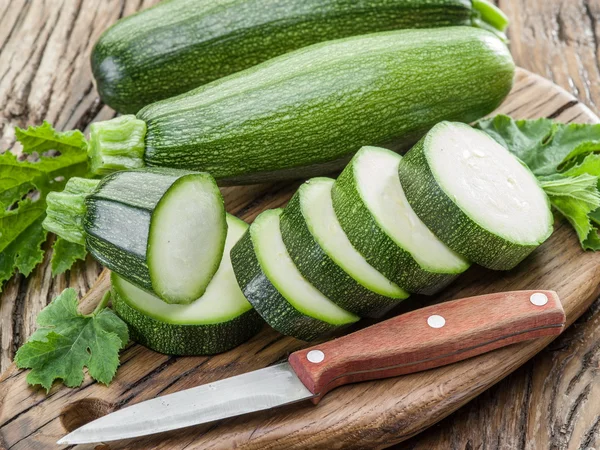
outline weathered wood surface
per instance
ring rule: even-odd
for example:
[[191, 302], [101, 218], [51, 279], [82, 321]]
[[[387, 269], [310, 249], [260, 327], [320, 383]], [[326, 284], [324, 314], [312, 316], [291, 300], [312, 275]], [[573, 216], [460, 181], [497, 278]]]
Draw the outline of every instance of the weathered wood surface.
[[[111, 443], [109, 449], [145, 449], [150, 448], [178, 449], [231, 448], [381, 448], [407, 439], [443, 418], [514, 370], [546, 346], [553, 338], [545, 338], [512, 346], [449, 366], [401, 377], [352, 385], [334, 390], [316, 407], [307, 402], [283, 408], [274, 413], [269, 411], [147, 438]], [[86, 380], [80, 389], [69, 389], [56, 384], [48, 396], [42, 390], [28, 387], [25, 381], [26, 373], [11, 366], [0, 380], [0, 443], [10, 449], [35, 449], [52, 448], [55, 441], [65, 433], [90, 420], [118, 408], [150, 398], [273, 364], [306, 344], [266, 329], [249, 342], [229, 352], [214, 357], [176, 358], [158, 354], [140, 346], [132, 345], [123, 352], [122, 363], [116, 378], [108, 388]], [[557, 291], [562, 300], [569, 325], [582, 314], [597, 297], [600, 287], [600, 253], [583, 253], [570, 226], [560, 221], [552, 237], [515, 270], [507, 273], [473, 268], [435, 300], [439, 301], [501, 291], [544, 288]], [[573, 97], [543, 78], [519, 70], [513, 92], [499, 110], [520, 117], [555, 116], [559, 120], [599, 121], [586, 107], [573, 101]], [[556, 387], [547, 394], [544, 371], [535, 373], [542, 378], [534, 385], [532, 381], [524, 391], [534, 397], [530, 405], [532, 417], [538, 419], [531, 443], [544, 442], [544, 436], [537, 436], [547, 416], [544, 412], [536, 416], [538, 406], [550, 402], [553, 408], [568, 408], [573, 394], [577, 395], [575, 403], [581, 405], [594, 388], [585, 372], [576, 374], [567, 386], [562, 385], [567, 380], [558, 377]], [[298, 183], [280, 185], [228, 188], [223, 191], [229, 211], [251, 221], [260, 210], [285, 204]], [[435, 434], [427, 433], [416, 443], [427, 448], [449, 448], [443, 435], [435, 445], [421, 439], [435, 439]], [[595, 427], [581, 415], [574, 420], [571, 413], [568, 426]], [[415, 297], [404, 303], [403, 309], [423, 304], [426, 299]], [[496, 405], [505, 415], [492, 416], [497, 420], [507, 416], [504, 405]], [[510, 430], [518, 439], [523, 440], [523, 430]], [[593, 414], [598, 404], [583, 405]], [[471, 428], [468, 439], [482, 435]], [[91, 290], [97, 302], [101, 288]], [[520, 416], [522, 411], [514, 410], [510, 416]], [[582, 362], [587, 368], [590, 364], [589, 356]]]
[[[597, 378], [599, 363], [600, 306], [597, 302], [572, 329], [526, 366], [437, 426], [398, 448], [560, 448], [599, 447], [600, 405], [597, 401], [600, 385]], [[152, 4], [154, 0], [104, 0], [100, 2], [89, 0], [0, 0], [0, 148], [12, 148], [14, 141], [14, 127], [37, 123], [47, 119], [61, 129], [86, 128], [90, 121], [112, 117], [114, 113], [99, 102], [90, 77], [88, 55], [92, 44], [106, 26], [121, 16]], [[511, 17], [511, 49], [517, 63], [549, 78], [573, 93], [597, 112], [600, 99], [597, 37], [600, 2], [593, 0], [500, 0], [499, 4]], [[95, 279], [100, 269], [91, 261], [80, 265], [69, 274], [52, 279], [47, 259], [27, 280], [17, 275], [4, 289], [0, 302], [0, 372], [8, 367], [15, 349], [33, 330], [35, 316], [51, 298], [67, 286], [73, 286], [83, 294]], [[228, 206], [250, 221], [258, 209], [281, 204], [293, 191], [293, 186], [278, 186], [283, 193], [279, 195], [265, 186], [248, 188], [244, 197]], [[560, 112], [558, 119], [584, 121], [588, 115], [573, 102], [549, 105], [545, 115]], [[535, 105], [545, 99], [541, 95], [515, 114], [523, 116], [535, 111]], [[241, 367], [210, 372], [205, 379], [214, 379], [236, 372]], [[252, 367], [267, 364], [271, 360], [253, 356]], [[274, 344], [280, 353], [291, 340], [283, 339]], [[168, 365], [171, 361], [149, 356], [148, 365], [158, 360]], [[582, 273], [576, 270], [568, 276], [580, 281]], [[254, 197], [261, 197], [261, 203], [248, 205]], [[360, 434], [347, 432], [354, 443]], [[221, 431], [220, 427], [208, 435], [213, 437]], [[129, 349], [128, 358], [140, 350]], [[290, 350], [301, 345], [293, 340]], [[151, 388], [147, 395], [156, 394]]]
[[[330, 392], [316, 408], [307, 402], [280, 409], [276, 412], [264, 412], [152, 437], [113, 443], [103, 449], [186, 449], [274, 448], [381, 448], [407, 439], [443, 418], [518, 367], [546, 346], [552, 337], [512, 346], [449, 366], [401, 377], [347, 386]], [[81, 389], [67, 389], [56, 384], [48, 397], [42, 390], [26, 387], [25, 373], [9, 368], [0, 382], [0, 440], [7, 449], [51, 449], [54, 442], [65, 433], [90, 420], [120, 407], [150, 398], [259, 368], [280, 360], [305, 344], [266, 329], [257, 336], [235, 350], [213, 357], [179, 358], [163, 356], [134, 344], [122, 353], [122, 365], [114, 382], [107, 388], [87, 380]], [[562, 300], [569, 324], [582, 314], [597, 297], [600, 287], [600, 253], [583, 253], [570, 227], [561, 221], [552, 237], [513, 272], [503, 273], [473, 268], [435, 300], [439, 301], [499, 291], [546, 288], [557, 291]], [[595, 425], [591, 420], [598, 403], [581, 401], [595, 389], [585, 372], [564, 377], [568, 368], [566, 363], [556, 379], [556, 388], [547, 387], [545, 370], [535, 373], [539, 379], [524, 386], [518, 383], [519, 395], [532, 395], [526, 415], [532, 431], [506, 428], [499, 437], [506, 440], [517, 439], [505, 448], [519, 448], [526, 443], [532, 448], [545, 448], [552, 436], [544, 436], [548, 411], [568, 410], [572, 396], [590, 412], [586, 416], [567, 413], [569, 422], [561, 432], [568, 433], [570, 428], [588, 430]], [[521, 117], [555, 116], [560, 120], [599, 121], [585, 106], [573, 103], [573, 97], [541, 78], [520, 70], [513, 93], [499, 110]], [[226, 202], [233, 212], [250, 221], [262, 208], [282, 205], [292, 194], [295, 183], [277, 187], [228, 188], [225, 192]], [[493, 401], [480, 407], [496, 421], [522, 416], [522, 410], [511, 410]], [[435, 433], [425, 432], [415, 444], [427, 448], [452, 448], [454, 436], [441, 435], [436, 441]], [[573, 443], [594, 442], [589, 433], [574, 434]], [[472, 441], [485, 434], [473, 428], [464, 433]], [[417, 305], [425, 299], [416, 297], [406, 302], [404, 308]], [[590, 368], [589, 355], [583, 364]], [[503, 397], [506, 404], [513, 400]], [[512, 431], [514, 436], [503, 436]], [[78, 448], [92, 449], [91, 445]]]

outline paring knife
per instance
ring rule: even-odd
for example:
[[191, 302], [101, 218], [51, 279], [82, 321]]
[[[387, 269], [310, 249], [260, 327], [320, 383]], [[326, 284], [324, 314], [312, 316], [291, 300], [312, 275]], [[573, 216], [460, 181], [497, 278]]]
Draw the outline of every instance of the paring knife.
[[518, 291], [483, 295], [434, 305], [398, 316], [331, 341], [292, 353], [286, 362], [262, 369], [142, 402], [122, 409], [82, 426], [58, 441], [58, 444], [79, 444], [109, 441], [137, 437], [190, 426], [310, 399], [316, 404], [328, 391], [345, 384], [396, 376], [425, 370], [460, 361], [517, 342], [561, 333], [565, 323], [565, 314], [557, 294], [552, 291]]

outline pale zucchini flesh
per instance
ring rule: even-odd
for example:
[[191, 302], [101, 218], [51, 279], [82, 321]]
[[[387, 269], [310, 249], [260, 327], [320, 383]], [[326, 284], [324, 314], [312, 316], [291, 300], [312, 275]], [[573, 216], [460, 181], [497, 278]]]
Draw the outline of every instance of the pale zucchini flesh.
[[476, 263], [492, 269], [507, 270], [513, 267], [550, 236], [552, 232], [553, 219], [547, 197], [529, 169], [506, 149], [484, 133], [461, 123], [442, 122], [434, 127], [417, 145], [406, 154], [399, 166], [399, 174], [409, 202], [422, 221], [447, 245]]
[[194, 300], [204, 293], [220, 262], [223, 251], [224, 234], [227, 227], [223, 211], [223, 200], [217, 187], [211, 177], [193, 174], [178, 179], [169, 189], [161, 199], [154, 210], [150, 227], [148, 241], [148, 264], [153, 290], [166, 301], [174, 303], [187, 303]]
[[203, 296], [188, 305], [167, 304], [152, 293], [142, 289], [113, 273], [111, 277], [113, 293], [113, 305], [116, 311], [128, 324], [134, 340], [162, 353], [181, 355], [212, 354], [225, 351], [242, 343], [258, 332], [263, 322], [242, 293], [236, 281], [231, 264], [229, 253], [234, 244], [241, 238], [248, 226], [240, 220], [232, 216], [227, 215], [228, 232], [223, 255], [219, 268], [211, 280]]
[[443, 288], [457, 276], [469, 267], [469, 262], [463, 257], [450, 249], [433, 234], [417, 216], [406, 199], [398, 175], [398, 167], [401, 157], [395, 153], [378, 147], [363, 147], [356, 155], [335, 183], [332, 193], [335, 212], [352, 245], [364, 256], [369, 263], [387, 277], [409, 292], [431, 294]]
[[235, 274], [244, 295], [268, 324], [281, 333], [305, 340], [312, 340], [328, 334], [357, 321], [359, 317], [339, 307], [308, 282], [301, 274], [288, 254], [281, 236], [279, 223], [281, 209], [266, 211], [259, 215], [246, 234], [232, 250], [231, 256]]
[[304, 183], [286, 207], [281, 217], [281, 233], [287, 250], [298, 269], [305, 278], [321, 292], [341, 307], [362, 317], [379, 317], [398, 304], [399, 300], [407, 298], [409, 294], [390, 281], [368, 263], [364, 258], [352, 245], [341, 227], [333, 209], [331, 194], [334, 180], [327, 178], [315, 178]]

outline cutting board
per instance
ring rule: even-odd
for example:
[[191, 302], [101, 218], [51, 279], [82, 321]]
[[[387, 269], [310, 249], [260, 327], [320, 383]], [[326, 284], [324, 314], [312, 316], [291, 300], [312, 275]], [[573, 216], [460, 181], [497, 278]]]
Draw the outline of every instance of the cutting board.
[[[518, 344], [452, 365], [406, 376], [343, 387], [331, 392], [316, 406], [308, 402], [145, 438], [118, 442], [103, 446], [83, 445], [76, 449], [229, 449], [384, 448], [415, 435], [454, 411], [510, 373], [546, 346], [551, 338]], [[212, 357], [168, 357], [131, 343], [123, 352], [117, 376], [108, 388], [87, 378], [79, 389], [70, 389], [56, 383], [48, 395], [41, 389], [29, 387], [25, 380], [26, 373], [11, 366], [0, 379], [0, 448], [29, 450], [55, 448], [55, 442], [66, 433], [91, 420], [119, 408], [151, 398], [260, 368], [281, 361], [291, 352], [306, 346], [304, 342], [283, 336], [266, 326], [259, 335], [234, 350]], [[557, 291], [562, 300], [569, 324], [576, 320], [600, 294], [600, 254], [582, 252], [573, 229], [563, 220], [557, 220], [555, 232], [550, 239], [515, 269], [509, 272], [493, 272], [475, 266], [434, 299], [415, 295], [391, 313], [396, 314], [436, 302], [498, 291], [525, 289], [548, 289]], [[595, 115], [568, 93], [547, 80], [519, 69], [511, 94], [497, 111], [519, 118], [551, 117], [564, 122], [600, 122]], [[250, 222], [263, 209], [282, 206], [288, 201], [299, 182], [281, 184], [224, 188], [223, 192], [229, 211]], [[109, 286], [104, 273], [82, 303], [82, 309], [89, 311]], [[363, 321], [359, 327], [373, 322]]]

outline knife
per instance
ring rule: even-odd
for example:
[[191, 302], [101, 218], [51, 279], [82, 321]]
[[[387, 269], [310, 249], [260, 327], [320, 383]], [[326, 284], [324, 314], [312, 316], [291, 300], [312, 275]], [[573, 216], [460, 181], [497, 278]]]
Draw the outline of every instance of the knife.
[[149, 400], [119, 410], [86, 424], [59, 440], [58, 444], [79, 444], [101, 442], [132, 438], [172, 430], [271, 408], [309, 399], [315, 404], [329, 391], [341, 385], [408, 374], [454, 363], [516, 342], [560, 334], [565, 324], [565, 314], [557, 294], [552, 291], [516, 291], [483, 295], [437, 304], [398, 316], [336, 339], [292, 353], [286, 362], [251, 372]]

